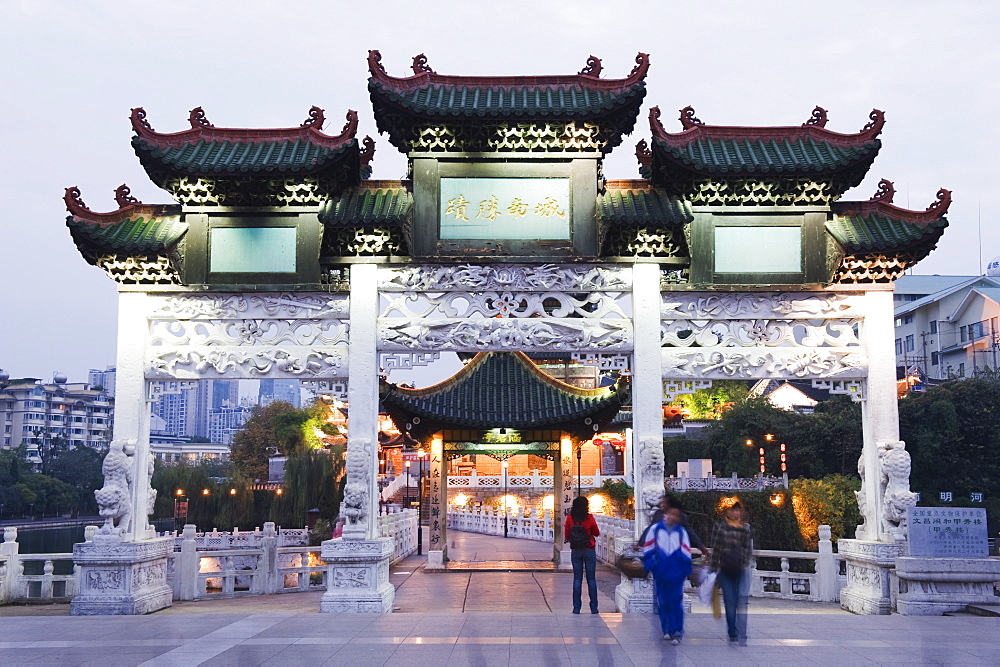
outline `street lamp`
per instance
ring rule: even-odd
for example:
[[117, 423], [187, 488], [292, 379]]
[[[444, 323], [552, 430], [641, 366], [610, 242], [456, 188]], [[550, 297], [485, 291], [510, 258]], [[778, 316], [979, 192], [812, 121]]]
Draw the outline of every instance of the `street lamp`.
[[422, 475], [423, 465], [423, 461], [425, 453], [424, 449], [420, 448], [417, 453], [418, 461], [418, 508], [417, 555], [422, 555], [422, 515], [423, 493]]
[[411, 478], [410, 473], [411, 461], [407, 459], [404, 463], [406, 475], [406, 492], [405, 496], [407, 505], [410, 505], [410, 482]]
[[583, 443], [579, 442], [577, 445], [576, 455], [577, 461], [577, 475], [578, 497], [582, 495], [582, 475], [581, 471], [582, 457], [582, 451]]
[[509, 462], [505, 460], [500, 464], [502, 465], [503, 483], [503, 496], [502, 500], [504, 512], [504, 537], [508, 538], [508, 509], [507, 498], [508, 468]]

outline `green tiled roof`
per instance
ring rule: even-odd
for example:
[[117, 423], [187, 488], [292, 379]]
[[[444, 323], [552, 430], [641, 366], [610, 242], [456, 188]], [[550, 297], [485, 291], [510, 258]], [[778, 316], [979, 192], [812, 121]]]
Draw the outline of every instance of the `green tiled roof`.
[[383, 403], [391, 413], [404, 414], [409, 419], [416, 417], [455, 428], [486, 429], [507, 427], [542, 429], [576, 423], [584, 427], [584, 420], [600, 413], [610, 420], [620, 407], [621, 395], [614, 389], [583, 390], [560, 382], [543, 373], [522, 353], [485, 352], [478, 355], [453, 377], [443, 383], [424, 389], [405, 389], [383, 382], [380, 392]]
[[606, 186], [606, 192], [598, 196], [597, 201], [598, 216], [606, 223], [626, 227], [635, 227], [650, 226], [669, 227], [680, 226], [693, 220], [690, 205], [686, 201], [669, 195], [664, 191], [650, 186], [644, 181], [609, 181]]
[[365, 181], [360, 185], [349, 189], [339, 196], [326, 201], [320, 209], [319, 218], [322, 223], [332, 226], [348, 227], [372, 225], [399, 225], [408, 215], [413, 203], [413, 197], [405, 184], [399, 181]]
[[809, 137], [800, 138], [732, 139], [701, 138], [680, 146], [668, 144], [654, 137], [654, 145], [661, 149], [666, 156], [694, 170], [711, 174], [722, 174], [733, 173], [776, 174], [825, 173], [873, 159], [880, 148], [880, 141], [876, 140], [853, 146], [832, 144]]
[[410, 90], [397, 90], [371, 78], [369, 85], [371, 93], [414, 113], [433, 117], [504, 118], [531, 118], [584, 119], [601, 115], [630, 104], [639, 105], [645, 93], [644, 82], [621, 90], [592, 90], [579, 85], [532, 86], [497, 86], [438, 84]]
[[645, 94], [644, 78], [650, 65], [646, 54], [637, 55], [635, 67], [627, 77], [620, 79], [600, 79], [601, 61], [591, 56], [586, 69], [579, 74], [564, 76], [514, 76], [476, 77], [439, 75], [428, 67], [422, 55], [414, 58], [413, 77], [399, 78], [388, 75], [381, 63], [381, 55], [376, 51], [370, 51], [368, 63], [370, 72], [369, 89], [374, 103], [387, 102], [416, 114], [438, 118], [458, 117], [477, 118], [496, 118], [581, 119], [604, 115], [611, 111], [627, 106], [638, 106]]
[[71, 215], [67, 219], [67, 224], [77, 244], [86, 243], [90, 248], [104, 250], [110, 254], [141, 255], [159, 253], [174, 246], [181, 238], [187, 230], [187, 223], [182, 222], [178, 214], [160, 216], [125, 218], [114, 224], [104, 226], [92, 224]]
[[152, 160], [160, 163], [167, 169], [188, 175], [237, 175], [241, 173], [269, 172], [277, 174], [310, 174], [321, 170], [347, 150], [357, 148], [357, 140], [352, 140], [338, 147], [326, 147], [300, 139], [291, 140], [251, 142], [237, 141], [209, 141], [203, 140], [179, 146], [161, 146], [135, 135], [132, 141], [135, 151], [143, 161]]
[[879, 213], [871, 213], [867, 215], [857, 215], [837, 216], [826, 224], [827, 229], [849, 254], [859, 254], [902, 250], [913, 246], [936, 242], [948, 225], [947, 219], [942, 217], [924, 224], [910, 222]]

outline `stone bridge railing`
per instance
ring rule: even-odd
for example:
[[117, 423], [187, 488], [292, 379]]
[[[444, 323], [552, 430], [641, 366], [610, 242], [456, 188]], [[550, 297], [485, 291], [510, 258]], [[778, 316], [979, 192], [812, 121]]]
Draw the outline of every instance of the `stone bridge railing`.
[[670, 477], [665, 480], [665, 485], [668, 490], [677, 492], [719, 490], [742, 491], [755, 490], [764, 490], [770, 488], [788, 488], [788, 478], [786, 473], [781, 477], [765, 477], [761, 476], [745, 478], [736, 477], [735, 473], [732, 477], [718, 477], [712, 476], [704, 478]]
[[20, 554], [17, 539], [18, 528], [6, 526], [3, 530], [3, 541], [0, 545], [0, 604], [11, 603], [23, 603], [45, 601], [57, 601], [68, 602], [78, 591], [78, 572], [70, 553]]
[[[326, 563], [320, 558], [321, 546], [308, 546], [308, 529], [276, 529], [273, 523], [266, 523], [263, 529], [248, 531], [198, 533], [195, 526], [188, 524], [180, 535], [173, 533], [164, 534], [175, 538], [175, 549], [168, 559], [167, 579], [175, 600], [193, 600], [309, 591], [326, 589]], [[69, 602], [79, 589], [79, 573], [73, 562], [73, 554], [18, 554], [17, 528], [4, 528], [4, 542], [0, 543], [0, 604], [34, 602]], [[379, 516], [382, 536], [394, 538], [392, 564], [416, 551], [417, 514], [414, 509]], [[87, 526], [85, 539], [92, 539], [96, 527]]]
[[[503, 475], [478, 475], [474, 473], [467, 476], [449, 475], [447, 479], [449, 490], [472, 489], [492, 489], [502, 494], [504, 487]], [[540, 490], [553, 488], [554, 480], [553, 475], [543, 475], [535, 471], [527, 475], [508, 475], [506, 487], [508, 492], [525, 489]], [[580, 476], [580, 488], [594, 489], [601, 487], [605, 480], [621, 480], [626, 478], [620, 475], [602, 475], [598, 473], [590, 475], [584, 474]], [[574, 488], [577, 480], [574, 475]]]
[[[508, 537], [553, 542], [553, 511], [527, 508], [511, 508], [506, 515]], [[448, 508], [447, 519], [448, 528], [468, 532], [495, 535], [503, 535], [505, 515], [503, 509], [496, 507], [468, 508]]]

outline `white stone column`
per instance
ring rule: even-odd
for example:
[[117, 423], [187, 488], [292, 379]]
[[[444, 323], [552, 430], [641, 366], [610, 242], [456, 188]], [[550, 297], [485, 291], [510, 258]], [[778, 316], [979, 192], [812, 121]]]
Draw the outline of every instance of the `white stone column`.
[[147, 316], [154, 299], [144, 292], [121, 291], [119, 295], [119, 311], [117, 353], [116, 400], [113, 439], [123, 443], [125, 453], [131, 455], [130, 516], [122, 534], [95, 534], [88, 541], [74, 545], [74, 561], [80, 572], [78, 593], [71, 602], [71, 615], [145, 614], [170, 606], [174, 594], [166, 582], [168, 554], [173, 550], [172, 538], [155, 538], [155, 533], [149, 525], [151, 457], [149, 441], [149, 420], [148, 384], [145, 378], [145, 356], [148, 334]]
[[394, 587], [388, 582], [389, 562], [394, 550], [394, 538], [381, 536], [378, 520], [377, 454], [378, 446], [378, 391], [377, 322], [379, 303], [377, 284], [377, 264], [356, 264], [351, 266], [349, 369], [348, 393], [349, 409], [348, 425], [347, 480], [341, 513], [349, 518], [343, 536], [322, 542], [322, 558], [327, 564], [326, 591], [320, 602], [320, 612], [386, 613], [393, 611]]
[[895, 541], [883, 528], [883, 488], [880, 459], [880, 444], [899, 441], [899, 433], [895, 367], [894, 328], [892, 290], [870, 290], [863, 296], [864, 318], [859, 334], [869, 359], [869, 369], [864, 391], [865, 400], [862, 406], [863, 434], [863, 450], [858, 466], [864, 480], [857, 500], [864, 519], [853, 540], [840, 540], [838, 550], [846, 562], [847, 584], [840, 594], [841, 606], [849, 611], [862, 614], [890, 614], [895, 608], [894, 582], [896, 558], [905, 554], [905, 543]]
[[427, 498], [428, 508], [428, 532], [427, 569], [444, 569], [447, 558], [447, 528], [446, 524], [447, 512], [447, 461], [444, 454], [442, 438], [435, 436], [431, 441], [429, 460]]
[[554, 506], [559, 510], [554, 512], [554, 544], [557, 557], [557, 569], [566, 570], [572, 569], [572, 554], [569, 544], [565, 542], [564, 530], [565, 521], [572, 507], [572, 502], [575, 495], [575, 484], [573, 456], [573, 444], [571, 438], [563, 436], [560, 441], [560, 454], [555, 466], [556, 474], [554, 481], [560, 487], [556, 490], [557, 496], [557, 501]]
[[663, 493], [663, 414], [662, 403], [663, 387], [660, 333], [660, 318], [661, 306], [659, 265], [642, 263], [633, 266], [633, 312], [634, 342], [632, 383], [634, 475], [635, 483], [635, 539], [639, 537]]
[[[635, 494], [635, 516], [633, 540], [638, 540], [664, 490], [664, 474], [662, 408], [663, 383], [660, 338], [661, 306], [659, 265], [642, 263], [633, 265], [633, 305], [634, 348], [632, 364], [632, 391], [633, 425], [630, 441], [630, 451]], [[614, 595], [619, 612], [648, 613], [653, 610], [653, 593], [650, 579], [629, 579], [623, 575]], [[618, 552], [631, 546], [627, 541], [617, 545]]]

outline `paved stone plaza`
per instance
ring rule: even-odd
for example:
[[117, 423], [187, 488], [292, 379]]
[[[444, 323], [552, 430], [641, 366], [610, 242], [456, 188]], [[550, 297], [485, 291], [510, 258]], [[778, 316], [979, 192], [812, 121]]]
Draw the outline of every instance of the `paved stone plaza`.
[[[647, 615], [612, 613], [611, 593], [619, 578], [610, 568], [598, 566], [602, 611], [598, 616], [569, 614], [571, 574], [544, 572], [493, 572], [423, 573], [424, 557], [412, 556], [393, 567], [397, 613], [389, 615], [318, 614], [320, 592], [182, 603], [148, 616], [70, 617], [67, 605], [0, 607], [0, 664], [199, 665], [465, 665], [726, 665], [995, 664], [1000, 661], [997, 619], [969, 616], [943, 617], [859, 616], [848, 614], [834, 604], [751, 600], [748, 647], [732, 647], [726, 642], [724, 624], [698, 605], [687, 619], [686, 637], [678, 648], [661, 641], [657, 619]], [[536, 559], [552, 547], [541, 543], [451, 532], [449, 538], [452, 557], [464, 559]]]

